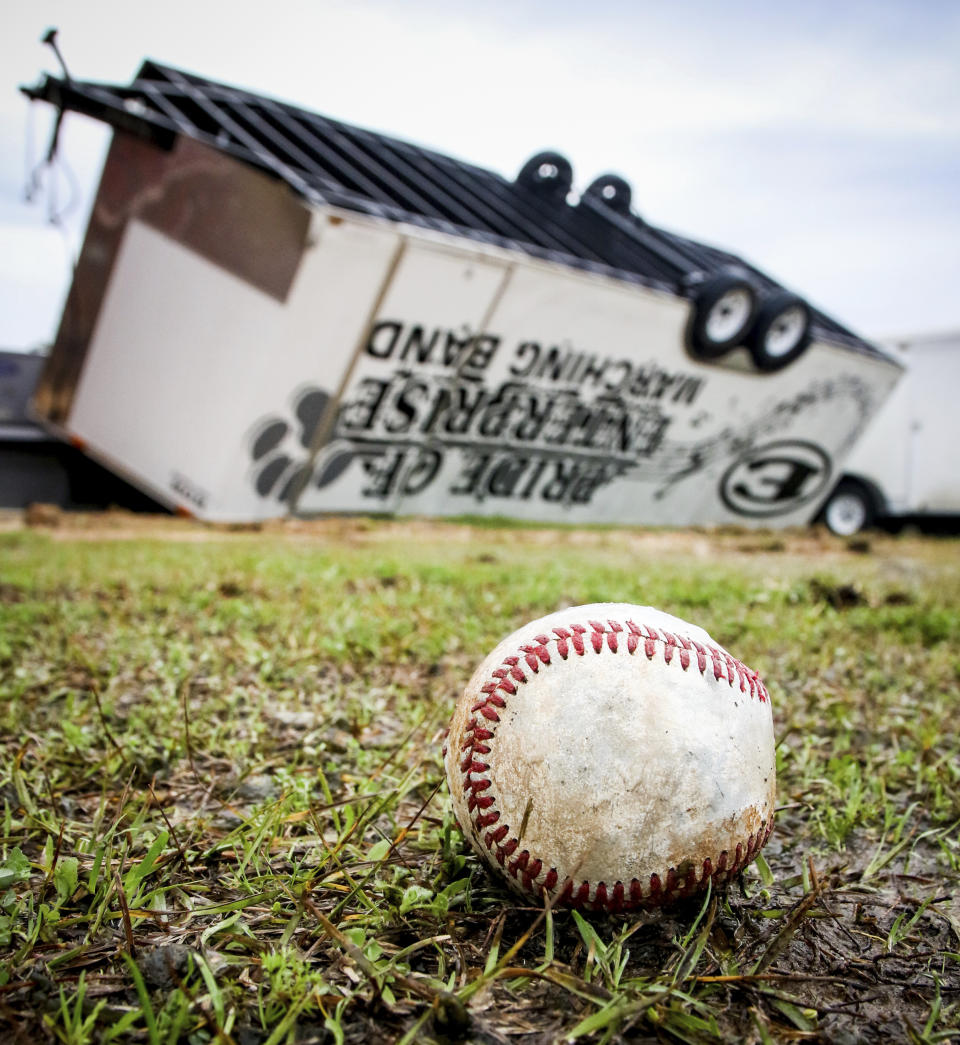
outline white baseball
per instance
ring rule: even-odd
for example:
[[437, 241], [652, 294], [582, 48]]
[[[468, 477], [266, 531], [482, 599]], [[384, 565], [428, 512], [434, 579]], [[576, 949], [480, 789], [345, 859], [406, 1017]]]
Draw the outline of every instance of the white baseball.
[[654, 608], [603, 602], [567, 609], [529, 623], [501, 642], [477, 669], [456, 706], [447, 741], [445, 768], [457, 820], [479, 854], [519, 892], [558, 903], [616, 911], [659, 905], [727, 879], [752, 861], [772, 831], [775, 800], [774, 741], [770, 698], [758, 675], [717, 645], [704, 630]]

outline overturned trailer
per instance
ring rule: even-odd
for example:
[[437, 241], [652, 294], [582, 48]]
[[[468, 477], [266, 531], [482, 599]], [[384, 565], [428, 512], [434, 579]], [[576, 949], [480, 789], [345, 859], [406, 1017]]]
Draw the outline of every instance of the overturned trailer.
[[796, 524], [810, 520], [832, 488], [845, 457], [900, 375], [897, 363], [736, 256], [650, 226], [632, 209], [630, 186], [618, 175], [601, 176], [575, 197], [569, 162], [551, 151], [533, 156], [513, 181], [449, 157], [148, 61], [128, 87], [49, 77], [25, 91], [30, 98], [107, 121], [115, 130], [61, 327], [33, 401], [41, 422], [169, 506], [211, 520], [251, 520], [288, 514], [379, 512], [443, 515], [484, 514], [575, 522]]

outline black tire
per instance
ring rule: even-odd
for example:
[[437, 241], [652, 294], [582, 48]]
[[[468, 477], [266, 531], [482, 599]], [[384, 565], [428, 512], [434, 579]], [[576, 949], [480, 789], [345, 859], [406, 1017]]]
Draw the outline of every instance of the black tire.
[[693, 310], [687, 332], [687, 347], [693, 358], [709, 360], [719, 358], [744, 341], [751, 328], [757, 305], [756, 291], [744, 277], [731, 273], [723, 273], [708, 279], [695, 290]]
[[811, 338], [811, 311], [806, 302], [796, 295], [785, 291], [777, 291], [761, 302], [747, 345], [757, 370], [768, 372], [780, 370], [796, 360], [806, 350]]
[[849, 537], [871, 527], [875, 521], [877, 513], [874, 499], [867, 488], [854, 480], [843, 479], [838, 484], [824, 505], [820, 513], [820, 517], [831, 532], [838, 536]]
[[517, 185], [557, 201], [564, 201], [572, 186], [573, 176], [572, 167], [569, 161], [559, 153], [546, 151], [532, 156], [522, 167], [516, 178]]
[[620, 176], [608, 173], [598, 177], [585, 189], [584, 196], [624, 216], [631, 216], [632, 189], [628, 182]]

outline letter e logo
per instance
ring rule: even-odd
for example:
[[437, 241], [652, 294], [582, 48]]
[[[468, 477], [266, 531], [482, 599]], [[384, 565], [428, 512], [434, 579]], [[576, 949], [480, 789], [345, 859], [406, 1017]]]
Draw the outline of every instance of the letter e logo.
[[825, 491], [831, 477], [832, 467], [830, 459], [822, 449], [814, 444], [799, 440], [782, 440], [753, 448], [740, 457], [723, 475], [720, 485], [720, 494], [724, 504], [738, 514], [750, 517], [770, 517], [788, 513], [814, 500]]

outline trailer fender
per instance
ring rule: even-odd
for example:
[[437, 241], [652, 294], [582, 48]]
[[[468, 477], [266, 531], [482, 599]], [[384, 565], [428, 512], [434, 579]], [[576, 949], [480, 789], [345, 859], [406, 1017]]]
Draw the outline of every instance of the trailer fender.
[[631, 217], [632, 190], [629, 183], [623, 178], [616, 174], [608, 173], [599, 176], [590, 183], [583, 195], [590, 199], [595, 200], [613, 211], [626, 217]]
[[572, 166], [567, 158], [558, 152], [545, 151], [536, 154], [526, 161], [515, 179], [517, 185], [559, 202], [564, 201], [571, 189], [573, 178]]

